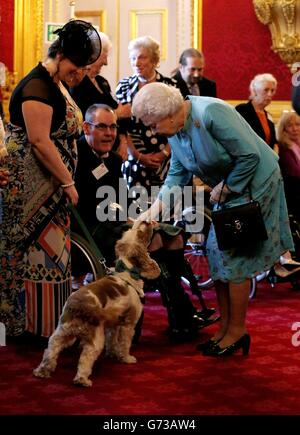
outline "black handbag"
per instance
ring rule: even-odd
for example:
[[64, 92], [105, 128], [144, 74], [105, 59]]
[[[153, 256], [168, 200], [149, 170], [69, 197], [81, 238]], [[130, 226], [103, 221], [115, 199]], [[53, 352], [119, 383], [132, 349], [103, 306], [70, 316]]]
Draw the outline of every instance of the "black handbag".
[[[261, 211], [259, 202], [252, 199], [250, 187], [249, 189], [250, 197], [250, 202], [240, 205], [226, 208], [225, 203], [220, 204], [220, 200], [218, 203], [218, 209], [212, 212], [212, 221], [214, 226], [219, 249], [224, 250], [235, 248], [246, 248], [250, 245], [252, 246], [260, 241], [267, 240], [268, 237]], [[224, 188], [225, 183], [224, 181], [223, 186]]]

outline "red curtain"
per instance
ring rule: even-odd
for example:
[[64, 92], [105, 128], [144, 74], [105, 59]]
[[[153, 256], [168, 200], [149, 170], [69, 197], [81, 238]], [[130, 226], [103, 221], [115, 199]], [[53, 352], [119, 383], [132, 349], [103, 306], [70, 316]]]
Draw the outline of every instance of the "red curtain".
[[13, 69], [13, 55], [14, 33], [14, 0], [0, 0], [0, 61], [4, 63], [8, 68], [11, 72]]
[[275, 96], [275, 100], [290, 100], [291, 86], [291, 73], [279, 56], [271, 48], [271, 35], [268, 27], [259, 22], [255, 14], [252, 0], [203, 0], [203, 42], [202, 46], [206, 61], [205, 75], [210, 78], [216, 80], [218, 89], [218, 97], [225, 99], [247, 99], [249, 94], [249, 83], [256, 74], [270, 72], [278, 79], [278, 89]]

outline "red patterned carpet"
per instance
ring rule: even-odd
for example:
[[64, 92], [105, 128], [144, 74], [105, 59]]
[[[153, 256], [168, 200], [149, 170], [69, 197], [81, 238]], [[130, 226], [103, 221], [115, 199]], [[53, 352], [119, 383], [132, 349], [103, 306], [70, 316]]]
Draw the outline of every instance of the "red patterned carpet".
[[[29, 345], [9, 344], [5, 347], [0, 347], [0, 415], [7, 415], [138, 415], [209, 415], [300, 414], [300, 347], [292, 346], [292, 324], [300, 321], [300, 293], [291, 291], [286, 283], [273, 289], [266, 283], [260, 283], [256, 299], [250, 302], [248, 321], [252, 342], [248, 358], [238, 354], [222, 359], [206, 358], [194, 350], [197, 341], [184, 344], [171, 344], [165, 334], [166, 316], [157, 293], [148, 293], [142, 339], [133, 352], [138, 358], [137, 365], [124, 365], [102, 358], [96, 363], [93, 375], [93, 387], [87, 390], [72, 386], [78, 355], [77, 349], [67, 351], [61, 356], [56, 373], [49, 381], [32, 377], [32, 370], [40, 361], [43, 349]], [[199, 341], [208, 337], [215, 330], [214, 324], [199, 333]], [[214, 304], [214, 290], [208, 290], [204, 295], [210, 306]], [[294, 336], [295, 344], [300, 344], [300, 337]]]

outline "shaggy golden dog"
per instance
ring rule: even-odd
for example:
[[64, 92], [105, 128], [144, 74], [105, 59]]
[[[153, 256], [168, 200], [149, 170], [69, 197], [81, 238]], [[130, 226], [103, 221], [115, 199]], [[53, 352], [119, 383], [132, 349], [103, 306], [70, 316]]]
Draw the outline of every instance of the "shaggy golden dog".
[[136, 363], [136, 358], [129, 354], [135, 326], [142, 313], [142, 304], [140, 298], [144, 296], [142, 278], [155, 279], [160, 275], [160, 269], [157, 263], [151, 259], [147, 251], [153, 232], [151, 223], [136, 221], [131, 229], [125, 232], [122, 237], [116, 244], [115, 250], [117, 258], [116, 267], [116, 273], [104, 277], [88, 285], [81, 288], [70, 295], [63, 309], [57, 328], [49, 339], [48, 348], [45, 350], [41, 364], [32, 372], [36, 377], [49, 377], [56, 367], [59, 354], [65, 348], [70, 346], [79, 338], [82, 349], [76, 375], [73, 381], [76, 384], [87, 387], [93, 384], [89, 378], [95, 361], [105, 346], [107, 355], [116, 357], [120, 361], [126, 363]]

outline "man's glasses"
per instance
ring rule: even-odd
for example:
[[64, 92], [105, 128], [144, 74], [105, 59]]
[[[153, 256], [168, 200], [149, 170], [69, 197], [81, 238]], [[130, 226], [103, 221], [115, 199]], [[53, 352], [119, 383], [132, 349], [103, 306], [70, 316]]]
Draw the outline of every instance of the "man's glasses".
[[119, 125], [115, 124], [108, 125], [104, 123], [101, 123], [95, 124], [91, 122], [86, 122], [90, 125], [94, 126], [95, 128], [96, 129], [102, 132], [106, 131], [108, 129], [114, 132], [117, 130], [118, 126]]

